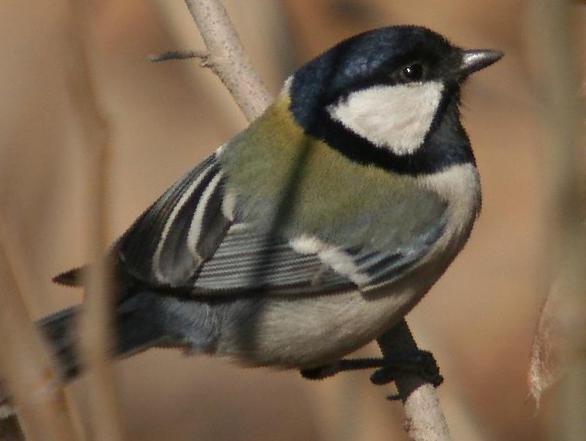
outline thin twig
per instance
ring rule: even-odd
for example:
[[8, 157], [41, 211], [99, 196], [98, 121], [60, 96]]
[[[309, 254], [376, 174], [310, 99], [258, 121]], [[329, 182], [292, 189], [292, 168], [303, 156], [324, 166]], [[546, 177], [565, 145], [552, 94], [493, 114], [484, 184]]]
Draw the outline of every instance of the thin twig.
[[209, 54], [207, 51], [195, 50], [185, 50], [183, 51], [177, 50], [173, 51], [169, 51], [158, 54], [152, 54], [147, 56], [147, 61], [151, 62], [156, 63], [167, 61], [182, 60], [188, 59], [197, 58], [202, 60], [202, 66], [207, 67], [206, 63], [209, 56]]
[[93, 439], [105, 441], [120, 441], [124, 439], [122, 422], [114, 382], [114, 376], [110, 360], [113, 346], [112, 323], [112, 313], [113, 293], [111, 288], [107, 261], [103, 256], [109, 240], [108, 228], [107, 189], [111, 151], [109, 129], [106, 119], [100, 108], [90, 67], [89, 57], [87, 49], [91, 40], [91, 24], [88, 1], [70, 0], [69, 40], [71, 60], [67, 73], [70, 96], [77, 116], [82, 144], [85, 149], [87, 184], [87, 207], [90, 221], [87, 225], [86, 235], [90, 243], [89, 261], [93, 263], [86, 282], [86, 299], [80, 325], [81, 345], [80, 352], [84, 361], [89, 382]]
[[[13, 399], [27, 439], [34, 441], [74, 441], [76, 437], [73, 423], [68, 412], [60, 382], [51, 360], [29, 316], [23, 301], [21, 291], [12, 262], [7, 255], [4, 225], [0, 225], [0, 298], [0, 334], [2, 341], [2, 352], [0, 362], [3, 380]], [[15, 440], [21, 439], [17, 424], [10, 418], [2, 423], [2, 430], [5, 436], [10, 436]]]
[[207, 65], [220, 79], [227, 88], [247, 119], [251, 121], [260, 115], [273, 100], [258, 74], [250, 63], [237, 34], [221, 2], [216, 0], [184, 0], [202, 36], [210, 55], [207, 61]]
[[[185, 0], [188, 7], [200, 31], [209, 52], [209, 66], [226, 86], [249, 121], [259, 116], [271, 101], [271, 97], [259, 76], [248, 60], [233, 26], [224, 8], [219, 0]], [[404, 375], [398, 379], [397, 384], [404, 399], [404, 408], [409, 426], [408, 433], [414, 441], [445, 441], [450, 439], [448, 427], [433, 386], [412, 375]], [[390, 351], [416, 351], [417, 347], [405, 322], [400, 326], [381, 337], [379, 344], [384, 354]], [[430, 435], [426, 438], [421, 437]]]

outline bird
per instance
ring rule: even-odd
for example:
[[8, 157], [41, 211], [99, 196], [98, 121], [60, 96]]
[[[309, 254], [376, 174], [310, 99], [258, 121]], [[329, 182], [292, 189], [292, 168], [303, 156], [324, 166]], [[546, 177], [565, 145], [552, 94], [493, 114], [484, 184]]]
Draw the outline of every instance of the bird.
[[[480, 178], [472, 148], [460, 116], [461, 88], [470, 75], [498, 61], [504, 53], [489, 49], [466, 50], [452, 44], [443, 36], [422, 26], [404, 25], [378, 28], [348, 38], [309, 61], [288, 77], [275, 100], [257, 119], [178, 180], [152, 204], [108, 250], [115, 294], [113, 317], [115, 354], [121, 357], [157, 347], [178, 348], [190, 354], [206, 354], [234, 360], [245, 366], [300, 370], [308, 378], [322, 378], [341, 370], [384, 365], [384, 361], [344, 364], [345, 357], [397, 325], [438, 280], [467, 242], [481, 207]], [[39, 326], [52, 344], [64, 378], [73, 378], [82, 371], [76, 350], [76, 319], [83, 306], [76, 305], [39, 320]], [[56, 275], [54, 282], [69, 286], [83, 286], [87, 265]]]

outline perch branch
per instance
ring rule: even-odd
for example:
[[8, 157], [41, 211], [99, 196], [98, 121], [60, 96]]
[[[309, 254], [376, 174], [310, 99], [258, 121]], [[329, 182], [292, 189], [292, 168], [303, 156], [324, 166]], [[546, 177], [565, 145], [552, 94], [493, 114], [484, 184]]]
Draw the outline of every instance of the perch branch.
[[[249, 121], [259, 116], [271, 101], [271, 97], [259, 76], [250, 63], [231, 22], [220, 0], [185, 0], [188, 7], [200, 31], [209, 52], [208, 63], [213, 72], [222, 80]], [[406, 416], [406, 429], [410, 437], [415, 441], [446, 441], [450, 439], [449, 430], [434, 387], [416, 376], [405, 374], [397, 378], [397, 386], [402, 397]], [[399, 326], [381, 337], [379, 344], [384, 354], [394, 351], [416, 351], [417, 347], [405, 321]]]
[[[405, 372], [396, 375], [395, 384], [403, 403], [406, 416], [404, 427], [410, 438], [415, 441], [447, 441], [451, 439], [446, 419], [442, 411], [435, 387], [417, 375], [409, 372]], [[385, 333], [377, 340], [384, 357], [392, 357], [393, 353], [407, 353], [417, 351], [418, 347], [405, 320], [402, 320], [399, 324]]]

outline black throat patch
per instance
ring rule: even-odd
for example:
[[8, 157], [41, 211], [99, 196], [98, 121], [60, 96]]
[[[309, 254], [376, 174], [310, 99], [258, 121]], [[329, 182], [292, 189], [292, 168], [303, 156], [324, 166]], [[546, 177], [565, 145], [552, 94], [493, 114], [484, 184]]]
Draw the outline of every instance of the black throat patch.
[[331, 117], [323, 105], [308, 102], [300, 103], [296, 100], [295, 80], [291, 88], [291, 101], [290, 110], [296, 120], [304, 129], [306, 133], [319, 139], [351, 160], [364, 165], [373, 165], [399, 174], [420, 175], [437, 173], [453, 165], [469, 163], [476, 163], [471, 149], [468, 137], [459, 119], [458, 100], [458, 90], [447, 90], [433, 121], [429, 131], [423, 142], [422, 146], [410, 154], [398, 155], [387, 149], [378, 147], [366, 139], [358, 135]]

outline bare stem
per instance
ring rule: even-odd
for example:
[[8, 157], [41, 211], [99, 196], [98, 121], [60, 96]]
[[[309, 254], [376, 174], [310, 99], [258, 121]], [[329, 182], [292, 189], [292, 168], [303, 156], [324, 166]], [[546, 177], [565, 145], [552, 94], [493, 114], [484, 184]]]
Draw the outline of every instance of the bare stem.
[[[220, 0], [185, 0], [188, 7], [200, 31], [209, 52], [208, 63], [213, 72], [222, 80], [249, 121], [259, 116], [271, 101], [271, 97], [259, 76], [248, 60], [237, 34]], [[416, 441], [445, 441], [450, 439], [449, 430], [434, 387], [418, 377], [406, 374], [399, 377], [396, 383], [404, 400], [404, 407], [408, 424], [407, 433]], [[416, 351], [417, 347], [405, 321], [404, 323], [383, 336], [379, 341], [383, 354], [393, 351]]]
[[82, 144], [86, 151], [87, 197], [87, 207], [90, 221], [87, 226], [86, 235], [90, 243], [89, 261], [94, 263], [89, 273], [86, 285], [86, 297], [80, 325], [81, 343], [80, 352], [83, 358], [88, 376], [91, 399], [92, 427], [95, 440], [120, 441], [124, 439], [123, 429], [115, 387], [113, 370], [110, 361], [113, 338], [111, 313], [113, 298], [108, 268], [108, 262], [103, 256], [109, 240], [108, 230], [107, 187], [111, 152], [109, 129], [108, 124], [100, 108], [90, 67], [88, 51], [91, 32], [89, 5], [85, 0], [70, 0], [71, 13], [68, 40], [70, 44], [71, 59], [67, 73], [70, 96], [77, 115]]
[[208, 66], [220, 79], [229, 91], [247, 119], [251, 121], [260, 115], [272, 100], [268, 91], [260, 77], [251, 64], [244, 50], [236, 32], [222, 3], [216, 0], [184, 0], [201, 34], [210, 54], [207, 62]]

